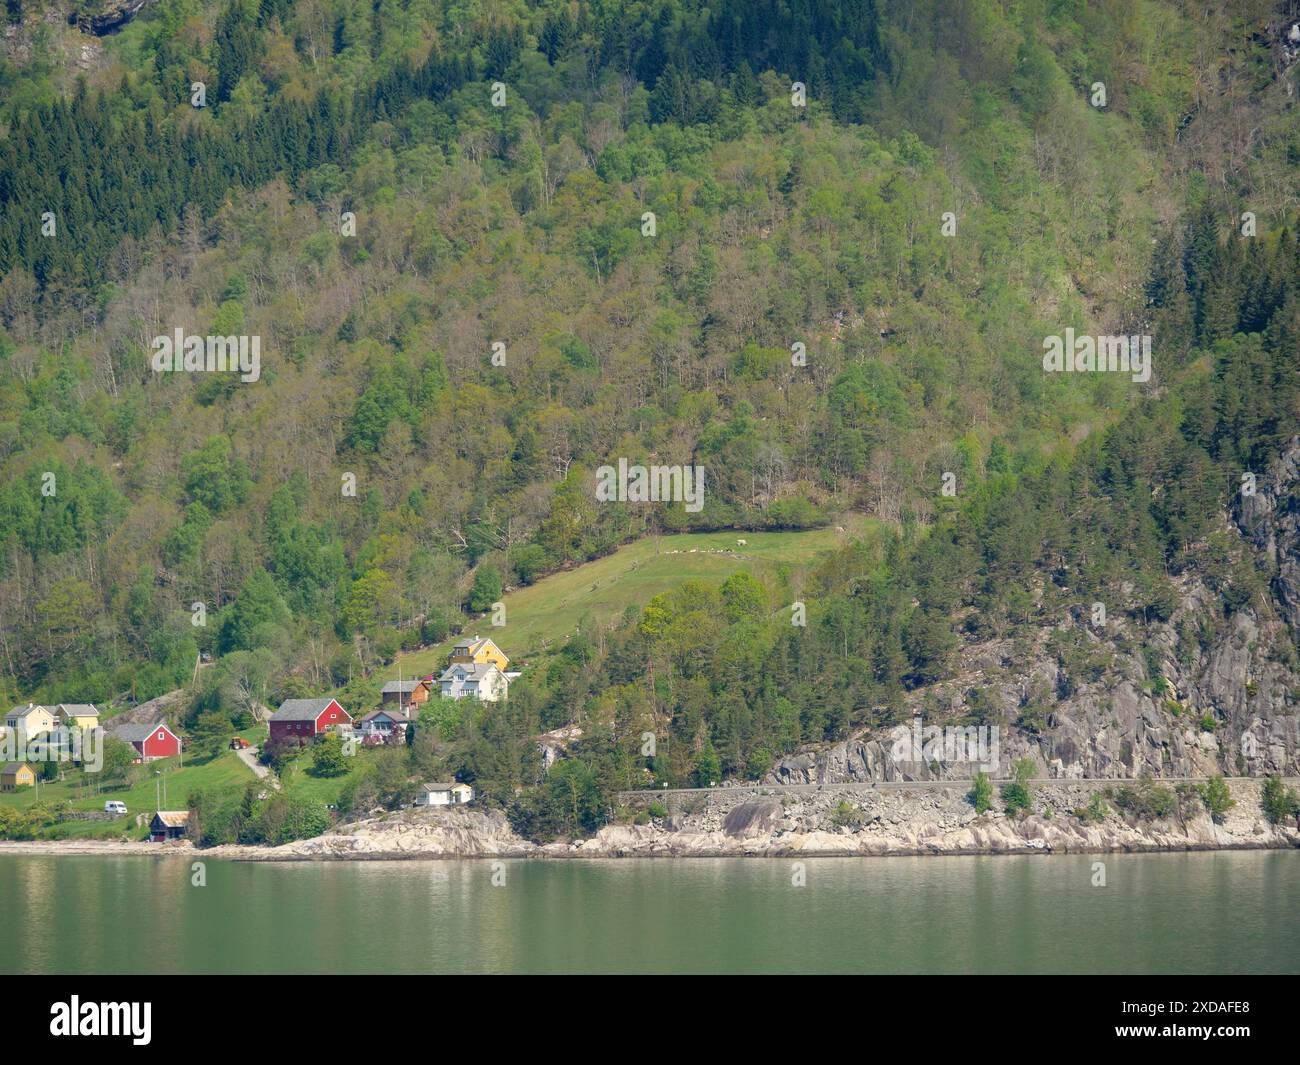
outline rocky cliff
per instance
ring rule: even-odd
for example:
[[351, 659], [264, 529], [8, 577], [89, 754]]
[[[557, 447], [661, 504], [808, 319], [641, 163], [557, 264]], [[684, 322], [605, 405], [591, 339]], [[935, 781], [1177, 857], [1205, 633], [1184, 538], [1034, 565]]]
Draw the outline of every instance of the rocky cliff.
[[457, 808], [412, 810], [358, 822], [318, 837], [277, 848], [217, 848], [213, 856], [279, 861], [462, 858], [558, 858], [968, 854], [1142, 851], [1300, 847], [1300, 830], [1294, 825], [1272, 826], [1263, 819], [1259, 806], [1260, 780], [1231, 780], [1234, 805], [1217, 825], [1191, 787], [1182, 787], [1168, 816], [1144, 821], [1123, 813], [1110, 785], [1092, 781], [1061, 781], [1032, 786], [1031, 810], [1021, 818], [994, 811], [979, 815], [969, 803], [965, 785], [869, 786], [800, 792], [778, 789], [719, 789], [712, 793], [669, 797], [669, 816], [606, 827], [591, 839], [538, 846], [515, 835], [502, 815]]
[[[998, 728], [999, 762], [995, 775], [1009, 775], [1014, 760], [1029, 757], [1037, 763], [1039, 775], [1059, 778], [1295, 774], [1300, 768], [1300, 449], [1298, 436], [1223, 525], [1235, 552], [1252, 561], [1263, 578], [1265, 593], [1233, 611], [1201, 572], [1179, 578], [1177, 607], [1164, 622], [1144, 623], [1114, 610], [1103, 625], [1095, 624], [1086, 606], [1027, 637], [964, 646], [953, 678], [910, 694], [904, 721], [920, 716], [927, 726], [965, 723]], [[834, 745], [804, 750], [777, 763], [766, 779], [771, 783], [795, 784], [967, 778], [979, 767], [897, 753], [892, 732], [882, 728]], [[982, 721], [971, 718], [971, 700], [981, 694]]]

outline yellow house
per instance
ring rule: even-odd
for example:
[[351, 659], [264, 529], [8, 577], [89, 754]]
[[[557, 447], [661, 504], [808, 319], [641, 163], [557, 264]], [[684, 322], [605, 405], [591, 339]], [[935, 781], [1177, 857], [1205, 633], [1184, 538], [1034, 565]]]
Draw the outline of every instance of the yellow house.
[[21, 762], [12, 762], [0, 767], [0, 791], [12, 791], [19, 787], [30, 787], [34, 785], [36, 780], [35, 773], [28, 764]]
[[23, 733], [26, 737], [31, 738], [50, 732], [57, 723], [55, 715], [44, 706], [29, 704], [23, 707], [16, 707], [7, 714], [4, 722], [7, 729]]
[[453, 647], [450, 657], [450, 663], [457, 664], [495, 665], [504, 673], [509, 663], [508, 658], [495, 644], [491, 639], [476, 636], [460, 640]]
[[84, 730], [93, 729], [99, 727], [99, 711], [91, 704], [59, 704], [54, 711], [54, 716], [59, 723], [68, 726], [75, 726]]

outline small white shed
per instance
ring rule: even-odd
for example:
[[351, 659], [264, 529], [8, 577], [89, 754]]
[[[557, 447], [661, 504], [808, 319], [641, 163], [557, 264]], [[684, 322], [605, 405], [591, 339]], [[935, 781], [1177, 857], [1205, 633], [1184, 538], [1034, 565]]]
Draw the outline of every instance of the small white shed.
[[416, 807], [466, 804], [473, 799], [473, 789], [468, 785], [456, 782], [435, 782], [422, 785], [415, 801]]

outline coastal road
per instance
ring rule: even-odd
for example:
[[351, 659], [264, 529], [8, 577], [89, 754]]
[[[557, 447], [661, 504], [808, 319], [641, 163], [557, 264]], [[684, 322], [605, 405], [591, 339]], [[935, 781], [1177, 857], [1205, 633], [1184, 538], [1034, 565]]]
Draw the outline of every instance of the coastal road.
[[[895, 781], [871, 781], [819, 784], [762, 784], [706, 788], [648, 789], [616, 792], [619, 802], [637, 799], [714, 794], [740, 795], [811, 794], [820, 792], [955, 788], [970, 788], [974, 782], [969, 779], [948, 779], [943, 780]], [[1028, 785], [1067, 784], [1091, 786], [1134, 785], [1141, 782], [1134, 778], [1033, 778], [1027, 781]], [[1162, 784], [1203, 783], [1212, 778], [1206, 777], [1153, 777], [1151, 782]], [[990, 778], [990, 783], [995, 785], [1013, 782], [1014, 778]], [[1226, 780], [1264, 780], [1264, 777], [1227, 777]], [[1283, 777], [1284, 782], [1290, 785], [1300, 783], [1300, 777]]]

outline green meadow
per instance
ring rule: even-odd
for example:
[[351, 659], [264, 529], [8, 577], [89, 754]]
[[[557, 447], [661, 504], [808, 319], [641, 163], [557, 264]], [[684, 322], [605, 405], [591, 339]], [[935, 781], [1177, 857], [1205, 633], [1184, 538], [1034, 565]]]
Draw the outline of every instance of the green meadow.
[[[737, 571], [746, 571], [773, 587], [798, 578], [820, 556], [861, 535], [872, 522], [862, 515], [850, 515], [823, 529], [783, 532], [738, 532], [733, 530], [650, 537], [627, 544], [611, 554], [588, 563], [555, 573], [504, 595], [506, 625], [494, 628], [489, 615], [467, 625], [463, 633], [491, 636], [518, 667], [556, 650], [582, 626], [605, 626], [617, 620], [629, 607], [640, 609], [654, 597], [690, 579], [720, 582]], [[400, 670], [405, 677], [442, 672], [456, 637], [450, 637], [438, 645], [402, 655], [387, 671], [394, 678]]]

